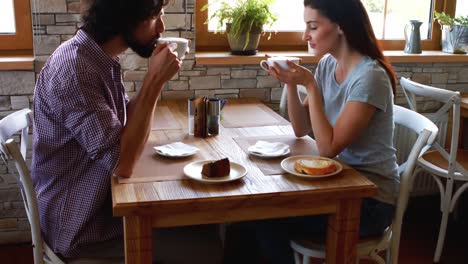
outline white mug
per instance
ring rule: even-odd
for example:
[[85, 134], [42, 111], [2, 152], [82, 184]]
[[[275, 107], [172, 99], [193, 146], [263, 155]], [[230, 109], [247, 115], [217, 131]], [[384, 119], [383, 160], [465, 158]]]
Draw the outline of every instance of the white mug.
[[177, 45], [174, 49], [175, 52], [177, 52], [177, 56], [180, 60], [185, 54], [185, 53], [189, 51], [189, 40], [184, 38], [172, 37], [163, 37], [165, 38], [160, 38], [157, 40], [157, 44], [160, 44], [168, 42], [169, 43], [174, 43]]
[[260, 67], [266, 71], [268, 71], [268, 69], [270, 66], [274, 66], [274, 62], [276, 62], [283, 70], [287, 70], [287, 72], [290, 68], [287, 64], [287, 60], [288, 60], [297, 64], [299, 64], [300, 60], [299, 58], [295, 57], [287, 57], [280, 56], [276, 57], [272, 57], [268, 58], [265, 60], [260, 61]]

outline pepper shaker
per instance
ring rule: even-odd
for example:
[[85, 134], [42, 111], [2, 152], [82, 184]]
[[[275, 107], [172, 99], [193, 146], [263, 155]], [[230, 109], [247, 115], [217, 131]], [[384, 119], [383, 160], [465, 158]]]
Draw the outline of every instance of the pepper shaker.
[[220, 113], [220, 108], [221, 104], [219, 99], [209, 99], [208, 101], [207, 114], [207, 134], [210, 136], [214, 136], [219, 134]]

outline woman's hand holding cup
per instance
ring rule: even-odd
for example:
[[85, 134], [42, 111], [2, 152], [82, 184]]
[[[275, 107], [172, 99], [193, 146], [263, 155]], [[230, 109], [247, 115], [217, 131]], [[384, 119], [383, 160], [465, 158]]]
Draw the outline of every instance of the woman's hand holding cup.
[[262, 60], [260, 63], [260, 67], [266, 71], [270, 72], [270, 67], [275, 68], [275, 67], [279, 67], [284, 71], [290, 71], [290, 67], [287, 62], [288, 61], [292, 62], [299, 65], [300, 59], [296, 57], [289, 57], [279, 56], [277, 57], [267, 57], [266, 60]]

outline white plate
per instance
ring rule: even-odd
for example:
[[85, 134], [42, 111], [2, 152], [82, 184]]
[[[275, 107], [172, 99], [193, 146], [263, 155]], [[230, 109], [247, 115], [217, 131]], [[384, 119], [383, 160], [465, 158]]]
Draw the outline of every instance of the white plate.
[[212, 160], [204, 160], [202, 161], [196, 161], [186, 165], [184, 168], [184, 174], [188, 177], [194, 180], [206, 183], [219, 183], [233, 181], [239, 179], [243, 177], [247, 174], [247, 169], [242, 165], [235, 162], [230, 161], [230, 175], [223, 177], [209, 178], [201, 174], [203, 164], [214, 161]]
[[286, 155], [290, 153], [290, 149], [289, 148], [284, 151], [280, 153], [275, 153], [269, 154], [271, 153], [266, 153], [256, 152], [256, 151], [249, 148], [248, 150], [249, 154], [262, 158], [272, 158], [281, 157]]
[[[329, 177], [337, 174], [342, 171], [343, 167], [339, 162], [332, 159], [327, 158], [323, 157], [308, 155], [297, 155], [299, 156], [294, 156], [286, 158], [281, 162], [281, 167], [287, 172], [296, 176], [307, 178], [320, 178]], [[319, 175], [311, 175], [299, 173], [294, 169], [294, 163], [299, 159], [318, 159], [316, 158], [325, 159], [334, 162], [337, 168], [335, 172], [327, 174]]]

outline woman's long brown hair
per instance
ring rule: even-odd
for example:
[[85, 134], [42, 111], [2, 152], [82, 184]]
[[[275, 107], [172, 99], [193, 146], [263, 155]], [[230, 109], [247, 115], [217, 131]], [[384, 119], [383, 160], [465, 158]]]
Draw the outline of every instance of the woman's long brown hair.
[[360, 0], [304, 0], [304, 6], [318, 10], [321, 14], [340, 26], [350, 46], [362, 54], [366, 55], [380, 63], [387, 73], [391, 82], [393, 93], [394, 95], [396, 92], [396, 76], [391, 65], [384, 56], [375, 36], [370, 20], [366, 11]]

